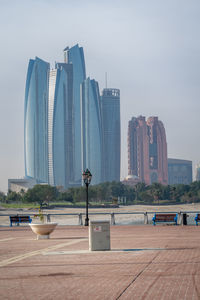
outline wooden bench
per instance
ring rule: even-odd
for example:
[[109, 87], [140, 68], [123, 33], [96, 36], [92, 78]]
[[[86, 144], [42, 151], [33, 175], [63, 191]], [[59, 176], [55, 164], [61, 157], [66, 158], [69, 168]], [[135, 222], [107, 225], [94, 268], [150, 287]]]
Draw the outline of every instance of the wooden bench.
[[30, 223], [32, 222], [32, 218], [31, 220], [30, 216], [23, 215], [19, 216], [21, 215], [18, 215], [14, 216], [10, 216], [10, 224], [11, 228], [13, 223], [17, 224], [18, 227], [20, 223]]
[[197, 213], [195, 217], [196, 225], [197, 226], [198, 226], [198, 222], [200, 222], [200, 214]]
[[161, 223], [170, 222], [175, 223], [177, 226], [178, 214], [169, 213], [171, 214], [163, 213], [164, 214], [155, 213], [153, 219], [152, 217], [153, 225], [156, 225], [157, 222]]

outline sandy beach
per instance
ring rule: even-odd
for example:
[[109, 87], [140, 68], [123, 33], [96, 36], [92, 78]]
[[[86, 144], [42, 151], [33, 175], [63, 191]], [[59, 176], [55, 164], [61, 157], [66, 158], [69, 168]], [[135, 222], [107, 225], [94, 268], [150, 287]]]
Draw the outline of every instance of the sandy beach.
[[[89, 216], [90, 220], [111, 220], [111, 213], [115, 213], [115, 220], [116, 224], [144, 224], [144, 213], [148, 211], [148, 219], [150, 222], [153, 216], [154, 212], [178, 212], [182, 211], [189, 212], [193, 212], [200, 211], [200, 203], [195, 203], [193, 204], [171, 205], [153, 206], [139, 205], [121, 206], [118, 208], [89, 208]], [[44, 209], [44, 214], [49, 214], [52, 222], [56, 222], [60, 225], [79, 225], [79, 214], [82, 214], [82, 219], [84, 223], [85, 215], [85, 208], [59, 208], [55, 209]], [[0, 226], [9, 226], [9, 216], [3, 216], [6, 215], [24, 214], [32, 216], [38, 212], [34, 209], [5, 209], [0, 206]], [[190, 223], [193, 224], [195, 213], [190, 213], [189, 216]], [[62, 215], [64, 214], [76, 214], [78, 215]], [[137, 214], [129, 214], [131, 213], [139, 213]]]

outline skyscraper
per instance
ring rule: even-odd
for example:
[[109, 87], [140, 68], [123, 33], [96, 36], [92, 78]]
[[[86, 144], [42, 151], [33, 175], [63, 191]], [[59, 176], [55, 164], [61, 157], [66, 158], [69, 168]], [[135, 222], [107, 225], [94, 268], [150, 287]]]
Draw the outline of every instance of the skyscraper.
[[149, 182], [149, 148], [148, 129], [145, 118], [146, 117], [140, 116], [137, 118], [133, 117], [131, 121], [129, 121], [128, 128], [128, 174], [137, 176], [142, 182]]
[[72, 90], [70, 93], [70, 86], [72, 74], [72, 65], [68, 64], [57, 64], [55, 69], [51, 70], [49, 76], [49, 93], [48, 128], [48, 145], [49, 155], [48, 159], [49, 163], [49, 182], [51, 185], [62, 186], [66, 189], [69, 185], [71, 180], [73, 180], [73, 157], [72, 138], [72, 100]]
[[[119, 180], [120, 172], [120, 121], [119, 90], [111, 89], [104, 90], [102, 100], [100, 97], [98, 83], [94, 80], [86, 79], [83, 49], [77, 45], [71, 48], [68, 47], [64, 49], [64, 62], [60, 63], [56, 63], [55, 68], [50, 70], [50, 65], [42, 60], [38, 58], [29, 62], [26, 85], [25, 100], [25, 124], [24, 129], [25, 139], [25, 174], [26, 178], [33, 178], [37, 183], [43, 182], [58, 186], [65, 188], [82, 184], [82, 172], [85, 168], [89, 168], [93, 175], [93, 185], [103, 181], [103, 175], [102, 157], [106, 152], [105, 159], [109, 159], [109, 169], [108, 180]], [[104, 136], [102, 129], [102, 122], [106, 121], [104, 128]], [[106, 148], [103, 148], [103, 137], [105, 142]], [[102, 108], [105, 116], [102, 119]], [[106, 171], [107, 165], [107, 161], [105, 161]]]
[[195, 173], [196, 177], [196, 181], [200, 181], [200, 164], [197, 164], [196, 169], [196, 175]]
[[165, 130], [163, 123], [159, 120], [158, 121], [158, 117], [149, 117], [147, 121], [148, 130], [149, 142], [149, 154], [150, 176], [150, 183], [155, 182], [159, 182], [163, 184], [167, 184], [168, 182], [168, 173], [167, 152], [167, 146]]
[[103, 165], [102, 163], [103, 171], [103, 182], [112, 181], [120, 181], [120, 146], [121, 141], [120, 134], [120, 91], [117, 89], [107, 88], [103, 90], [101, 99], [102, 117], [103, 142]]
[[82, 136], [81, 142], [82, 164], [82, 170], [85, 170], [87, 168], [90, 170], [93, 176], [93, 184], [97, 184], [102, 182], [102, 128], [100, 102], [99, 88], [98, 84], [95, 80], [91, 80], [88, 78], [82, 83], [81, 98], [81, 138]]
[[81, 176], [82, 172], [81, 165], [81, 122], [80, 101], [80, 91], [81, 85], [86, 78], [85, 64], [83, 48], [81, 46], [80, 48], [78, 44], [71, 48], [67, 47], [64, 50], [65, 59], [65, 63], [72, 64], [73, 66], [73, 121], [74, 126], [73, 130], [74, 138], [74, 182], [78, 184], [81, 184]]
[[27, 74], [25, 93], [24, 118], [24, 141], [25, 163], [25, 174], [26, 178], [34, 178], [38, 182], [48, 182], [48, 77], [50, 65], [46, 62], [36, 57], [35, 60], [30, 59]]
[[157, 117], [151, 117], [146, 121], [144, 116], [140, 116], [136, 118], [133, 117], [131, 121], [129, 121], [128, 132], [128, 174], [138, 176], [139, 180], [149, 185], [155, 182], [159, 182], [163, 184], [167, 184], [168, 180], [167, 157], [167, 147], [165, 131], [164, 127], [161, 121], [159, 121]]

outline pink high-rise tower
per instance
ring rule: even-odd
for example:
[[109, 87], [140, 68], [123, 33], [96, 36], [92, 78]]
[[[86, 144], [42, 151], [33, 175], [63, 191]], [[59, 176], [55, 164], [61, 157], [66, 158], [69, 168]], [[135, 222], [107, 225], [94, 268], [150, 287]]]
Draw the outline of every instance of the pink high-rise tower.
[[151, 117], [146, 121], [144, 116], [140, 116], [137, 118], [133, 118], [129, 121], [128, 132], [128, 175], [135, 175], [139, 178], [141, 182], [144, 182], [148, 185], [154, 182], [159, 182], [162, 184], [168, 184], [168, 176], [167, 153], [167, 147], [165, 130], [162, 122], [158, 120], [158, 117]]

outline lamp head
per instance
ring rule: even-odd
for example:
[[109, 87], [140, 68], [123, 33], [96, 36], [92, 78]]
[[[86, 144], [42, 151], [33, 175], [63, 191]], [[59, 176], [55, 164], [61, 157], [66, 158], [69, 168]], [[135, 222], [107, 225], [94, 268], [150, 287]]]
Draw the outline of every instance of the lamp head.
[[82, 177], [85, 184], [90, 184], [92, 178], [92, 174], [91, 173], [87, 168], [84, 172], [83, 170]]

